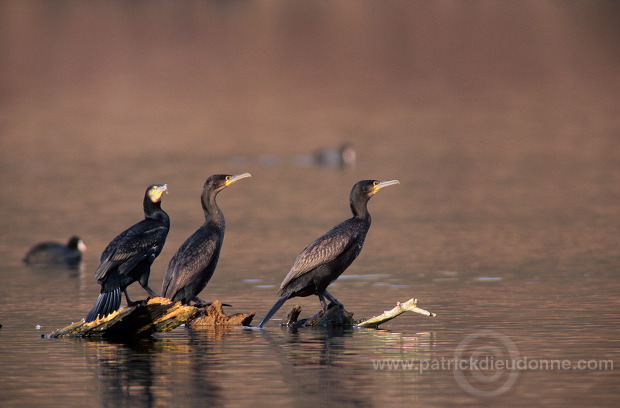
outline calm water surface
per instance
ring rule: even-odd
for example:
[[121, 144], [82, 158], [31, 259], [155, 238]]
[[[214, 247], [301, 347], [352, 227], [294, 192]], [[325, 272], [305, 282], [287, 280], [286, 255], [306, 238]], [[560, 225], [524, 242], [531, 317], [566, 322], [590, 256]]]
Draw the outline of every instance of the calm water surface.
[[[620, 400], [620, 276], [620, 139], [618, 71], [606, 42], [617, 37], [607, 17], [618, 8], [601, 1], [584, 11], [580, 5], [536, 2], [519, 9], [476, 2], [472, 9], [453, 3], [393, 5], [378, 9], [363, 1], [349, 11], [331, 5], [262, 6], [200, 2], [171, 11], [167, 5], [67, 5], [56, 8], [36, 2], [3, 2], [2, 46], [8, 56], [0, 67], [4, 79], [0, 121], [2, 208], [0, 244], [0, 406], [5, 407], [382, 406], [505, 406], [616, 406]], [[132, 342], [44, 339], [40, 336], [84, 317], [100, 290], [93, 276], [100, 253], [115, 235], [142, 217], [141, 200], [147, 184], [169, 183], [163, 206], [173, 221], [166, 247], [152, 269], [151, 286], [158, 290], [171, 254], [202, 222], [199, 195], [205, 179], [213, 173], [249, 173], [254, 175], [221, 193], [218, 199], [227, 219], [227, 231], [218, 269], [202, 297], [232, 303], [234, 312], [257, 312], [256, 324], [275, 300], [275, 292], [298, 252], [321, 233], [350, 216], [347, 200], [351, 186], [361, 178], [400, 179], [401, 185], [382, 190], [368, 205], [374, 220], [361, 256], [330, 290], [357, 317], [370, 317], [414, 297], [437, 318], [406, 313], [379, 329], [288, 330], [271, 320], [263, 331], [237, 328], [193, 331], [183, 328]], [[64, 241], [75, 233], [89, 246], [80, 269], [26, 267], [20, 260], [33, 243], [50, 239]], [[348, 139], [359, 153], [356, 167], [348, 170], [316, 166], [299, 157]], [[297, 302], [308, 315], [319, 309], [317, 298], [290, 300], [276, 318]], [[147, 295], [141, 288], [131, 286], [132, 298]]]

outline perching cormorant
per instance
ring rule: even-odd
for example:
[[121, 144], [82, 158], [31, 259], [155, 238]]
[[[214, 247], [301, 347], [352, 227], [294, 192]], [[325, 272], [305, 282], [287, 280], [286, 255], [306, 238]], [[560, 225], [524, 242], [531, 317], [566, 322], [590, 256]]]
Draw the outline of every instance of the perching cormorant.
[[101, 262], [95, 273], [95, 277], [101, 286], [101, 292], [97, 300], [85, 319], [86, 323], [92, 321], [99, 317], [103, 317], [119, 309], [121, 304], [121, 292], [124, 293], [128, 304], [132, 304], [126, 290], [127, 286], [137, 281], [152, 296], [158, 296], [148, 285], [151, 265], [162, 250], [170, 227], [170, 220], [168, 215], [161, 207], [162, 194], [167, 191], [167, 185], [154, 184], [148, 187], [144, 197], [144, 209], [145, 219], [132, 226], [124, 231], [111, 241], [101, 255]]
[[26, 263], [32, 265], [59, 265], [76, 266], [81, 262], [82, 254], [86, 249], [85, 245], [79, 237], [75, 236], [70, 238], [67, 244], [49, 241], [40, 243], [32, 247], [28, 252], [23, 260]]
[[326, 289], [331, 283], [337, 279], [358, 256], [363, 246], [365, 238], [371, 224], [371, 217], [368, 211], [367, 206], [369, 199], [381, 189], [396, 184], [400, 184], [398, 180], [383, 181], [371, 180], [363, 180], [355, 184], [351, 191], [349, 199], [353, 217], [337, 225], [306, 247], [297, 257], [291, 269], [280, 286], [279, 298], [260, 323], [258, 327], [262, 327], [278, 310], [287, 300], [293, 297], [304, 297], [317, 294], [322, 304], [324, 310], [328, 309], [324, 297], [331, 302], [342, 305]]
[[200, 305], [208, 304], [196, 296], [203, 290], [211, 278], [217, 265], [225, 233], [225, 221], [224, 216], [216, 202], [216, 197], [219, 192], [241, 179], [252, 176], [248, 173], [237, 175], [213, 175], [206, 180], [201, 197], [202, 207], [204, 211], [205, 221], [180, 247], [169, 262], [168, 268], [162, 284], [162, 296], [186, 304], [192, 301]]

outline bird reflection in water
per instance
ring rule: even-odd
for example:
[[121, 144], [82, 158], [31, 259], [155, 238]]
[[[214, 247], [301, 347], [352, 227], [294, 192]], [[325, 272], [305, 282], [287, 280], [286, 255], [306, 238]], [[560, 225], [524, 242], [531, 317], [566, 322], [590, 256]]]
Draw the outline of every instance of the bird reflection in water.
[[167, 339], [147, 338], [121, 342], [108, 341], [87, 343], [87, 348], [95, 347], [100, 406], [125, 406], [135, 408], [148, 408], [156, 406], [221, 406], [222, 392], [221, 387], [217, 384], [213, 372], [218, 370], [213, 354], [211, 339], [202, 333], [192, 335], [190, 330], [190, 339]]
[[[366, 371], [373, 369], [372, 359], [385, 358], [405, 358], [418, 361], [431, 355], [435, 347], [434, 333], [405, 334], [383, 330], [359, 329], [348, 327], [308, 328], [301, 329], [281, 327], [281, 332], [259, 331], [261, 336], [269, 346], [268, 350], [274, 355], [265, 357], [279, 362], [278, 368], [274, 370], [282, 375], [282, 380], [290, 391], [287, 395], [291, 398], [291, 406], [348, 406], [365, 407], [376, 406], [373, 396], [368, 394], [365, 386], [371, 389], [372, 383], [364, 381], [368, 379]], [[410, 382], [412, 387], [422, 388], [426, 387], [421, 379], [423, 373], [413, 370], [399, 380]], [[397, 405], [407, 406], [410, 402], [411, 392], [405, 392], [401, 395], [394, 395]], [[344, 363], [354, 354], [359, 364], [348, 364]], [[357, 348], [361, 343], [365, 344], [363, 348]]]
[[88, 343], [87, 348], [92, 344], [96, 347], [97, 377], [99, 381], [100, 406], [151, 407], [155, 406], [153, 362], [157, 347], [155, 342], [150, 339], [140, 339], [127, 343], [102, 342], [98, 343]]

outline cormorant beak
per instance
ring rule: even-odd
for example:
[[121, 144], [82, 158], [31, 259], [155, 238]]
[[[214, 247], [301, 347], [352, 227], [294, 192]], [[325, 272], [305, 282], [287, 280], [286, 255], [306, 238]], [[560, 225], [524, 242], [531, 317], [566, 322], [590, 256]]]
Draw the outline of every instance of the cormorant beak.
[[377, 193], [380, 190], [386, 187], [393, 185], [400, 184], [399, 180], [390, 180], [388, 181], [381, 181], [374, 185], [373, 190], [373, 194]]
[[250, 173], [244, 173], [242, 174], [231, 176], [226, 180], [226, 186], [229, 186], [234, 183], [244, 178], [248, 178], [252, 176], [251, 175]]
[[154, 187], [149, 195], [151, 197], [151, 201], [156, 202], [160, 201], [161, 197], [164, 192], [168, 193], [167, 183], [163, 185], [157, 185]]

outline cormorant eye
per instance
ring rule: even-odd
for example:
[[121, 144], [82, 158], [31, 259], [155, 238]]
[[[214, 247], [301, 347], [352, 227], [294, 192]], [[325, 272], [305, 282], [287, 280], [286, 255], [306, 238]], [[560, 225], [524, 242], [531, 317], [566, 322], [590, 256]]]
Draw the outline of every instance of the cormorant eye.
[[375, 186], [379, 185], [381, 183], [378, 181], [374, 181], [373, 184]]
[[233, 178], [231, 176], [226, 176], [226, 181], [229, 181]]

